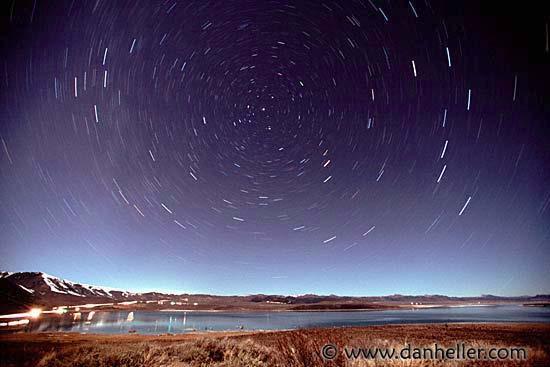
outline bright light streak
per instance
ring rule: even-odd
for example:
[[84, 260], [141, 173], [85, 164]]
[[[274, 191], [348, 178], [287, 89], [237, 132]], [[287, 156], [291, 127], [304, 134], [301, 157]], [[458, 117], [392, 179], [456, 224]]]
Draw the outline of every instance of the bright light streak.
[[42, 311], [41, 309], [37, 308], [33, 308], [28, 312], [28, 316], [34, 319], [36, 319], [41, 315]]

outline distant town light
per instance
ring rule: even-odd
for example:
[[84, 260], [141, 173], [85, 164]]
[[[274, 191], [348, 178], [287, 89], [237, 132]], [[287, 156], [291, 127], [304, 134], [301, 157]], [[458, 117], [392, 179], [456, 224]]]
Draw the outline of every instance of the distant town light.
[[28, 312], [28, 316], [34, 319], [38, 318], [41, 315], [42, 311], [40, 308], [33, 308]]
[[54, 312], [61, 315], [62, 314], [66, 313], [67, 311], [67, 309], [62, 307], [58, 307], [60, 308], [57, 308]]

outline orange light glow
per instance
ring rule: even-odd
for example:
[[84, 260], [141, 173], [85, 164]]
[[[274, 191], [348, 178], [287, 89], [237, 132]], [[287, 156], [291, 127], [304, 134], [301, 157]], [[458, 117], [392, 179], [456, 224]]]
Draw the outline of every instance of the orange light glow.
[[34, 319], [38, 318], [41, 315], [42, 311], [41, 309], [37, 308], [33, 308], [28, 312], [28, 316]]

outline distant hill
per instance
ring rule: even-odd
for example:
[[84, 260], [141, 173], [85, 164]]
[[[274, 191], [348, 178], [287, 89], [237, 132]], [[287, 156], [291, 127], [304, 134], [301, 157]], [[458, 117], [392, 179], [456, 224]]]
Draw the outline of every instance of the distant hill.
[[141, 309], [151, 309], [155, 307], [206, 310], [344, 310], [457, 305], [464, 304], [495, 304], [506, 303], [539, 304], [550, 302], [550, 295], [544, 295], [513, 297], [503, 297], [488, 295], [477, 297], [452, 297], [441, 295], [427, 295], [417, 296], [405, 295], [371, 296], [359, 297], [311, 294], [295, 296], [272, 295], [222, 296], [199, 294], [168, 294], [157, 292], [137, 293], [111, 288], [84, 284], [62, 279], [42, 272], [0, 272], [0, 313], [24, 311], [34, 306], [44, 307], [84, 305], [89, 304], [102, 304], [113, 307], [140, 304]]

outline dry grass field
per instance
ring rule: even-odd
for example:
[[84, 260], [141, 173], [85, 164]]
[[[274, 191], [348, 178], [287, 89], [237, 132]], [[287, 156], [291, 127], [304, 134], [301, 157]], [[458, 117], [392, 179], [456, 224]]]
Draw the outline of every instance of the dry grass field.
[[[421, 325], [397, 325], [344, 328], [330, 328], [269, 332], [198, 333], [194, 334], [153, 336], [131, 335], [32, 334], [0, 335], [0, 366], [84, 367], [179, 366], [223, 366], [227, 367], [246, 366], [328, 366], [472, 366], [550, 366], [550, 324], [425, 324]], [[458, 341], [475, 348], [508, 347], [526, 347], [529, 359], [522, 361], [486, 361], [474, 360], [462, 361], [420, 360], [347, 360], [341, 352], [334, 360], [327, 361], [322, 358], [320, 350], [327, 343], [332, 343], [340, 349], [345, 346], [358, 347], [400, 348], [410, 343], [414, 347], [432, 346], [436, 343], [441, 346], [454, 346]]]

